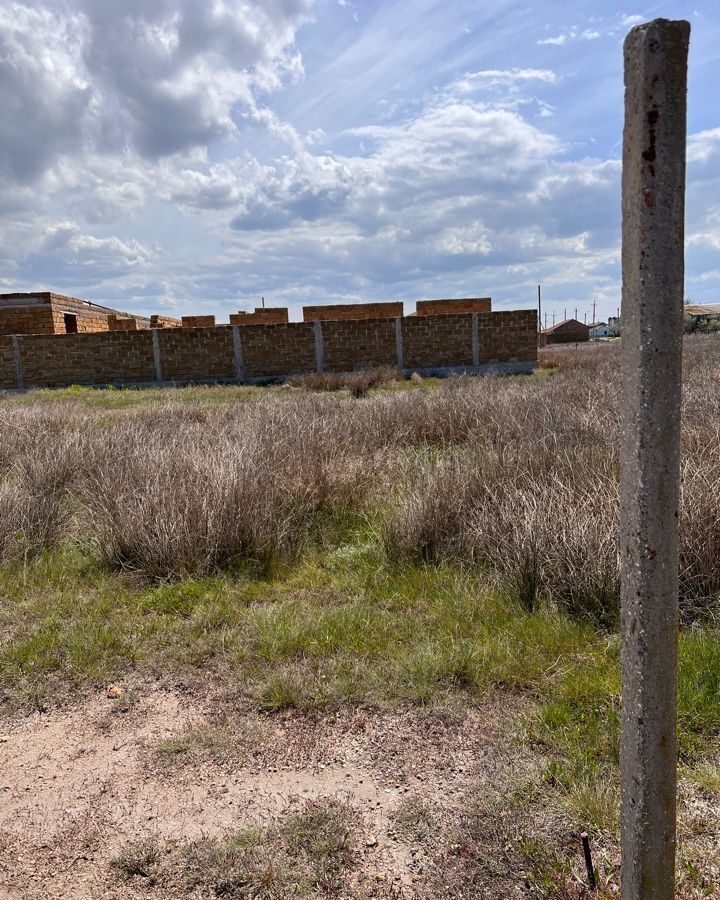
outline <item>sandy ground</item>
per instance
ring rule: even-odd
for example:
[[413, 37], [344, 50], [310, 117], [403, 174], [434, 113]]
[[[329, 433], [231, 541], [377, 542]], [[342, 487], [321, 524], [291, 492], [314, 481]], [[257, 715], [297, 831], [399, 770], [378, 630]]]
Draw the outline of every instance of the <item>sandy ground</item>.
[[[121, 882], [109, 863], [127, 841], [153, 836], [174, 842], [226, 834], [251, 823], [268, 822], [311, 798], [335, 797], [349, 802], [359, 811], [363, 825], [362, 878], [378, 885], [377, 896], [413, 897], [433, 864], [425, 847], [399, 838], [393, 828], [394, 813], [405, 798], [419, 797], [449, 809], [463, 803], [469, 788], [498, 791], [515, 780], [524, 765], [514, 744], [499, 729], [497, 707], [455, 718], [412, 712], [346, 711], [325, 716], [262, 715], [249, 711], [236, 713], [229, 698], [199, 698], [150, 685], [120, 687], [121, 696], [113, 699], [104, 692], [73, 707], [4, 723], [0, 747], [0, 898], [111, 898], [147, 896], [142, 885]], [[206, 721], [227, 723], [229, 713], [237, 740], [218, 754], [163, 761], [154, 750], [157, 745]], [[503, 721], [508, 721], [507, 697], [503, 702]]]

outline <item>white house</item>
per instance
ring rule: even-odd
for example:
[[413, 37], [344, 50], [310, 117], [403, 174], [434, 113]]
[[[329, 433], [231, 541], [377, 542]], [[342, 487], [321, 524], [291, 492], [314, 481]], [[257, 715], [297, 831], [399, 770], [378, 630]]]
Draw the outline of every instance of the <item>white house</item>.
[[603, 322], [595, 323], [590, 325], [590, 339], [594, 338], [609, 337], [613, 336], [613, 332], [607, 324]]

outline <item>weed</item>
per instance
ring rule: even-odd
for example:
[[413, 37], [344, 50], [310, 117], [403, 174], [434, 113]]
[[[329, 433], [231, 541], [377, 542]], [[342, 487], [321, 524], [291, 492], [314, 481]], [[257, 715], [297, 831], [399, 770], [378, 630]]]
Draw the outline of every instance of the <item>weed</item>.
[[161, 852], [158, 842], [152, 838], [143, 840], [131, 842], [125, 845], [117, 856], [113, 859], [112, 864], [115, 869], [123, 878], [130, 879], [137, 876], [148, 879], [152, 878], [156, 872], [161, 856]]

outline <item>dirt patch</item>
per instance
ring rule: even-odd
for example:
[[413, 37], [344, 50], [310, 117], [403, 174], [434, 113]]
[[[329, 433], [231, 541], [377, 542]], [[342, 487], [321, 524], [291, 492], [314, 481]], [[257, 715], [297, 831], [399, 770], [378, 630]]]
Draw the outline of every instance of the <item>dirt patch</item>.
[[[358, 812], [360, 865], [351, 897], [420, 897], [437, 876], [439, 848], [470, 796], [497, 798], [536, 769], [500, 722], [516, 722], [522, 706], [510, 698], [452, 716], [416, 711], [345, 710], [327, 716], [289, 713], [271, 716], [234, 708], [226, 696], [204, 699], [145, 685], [133, 690], [122, 688], [112, 700], [105, 693], [68, 710], [35, 715], [8, 725], [0, 749], [0, 898], [96, 898], [173, 896], [168, 885], [157, 894], [140, 876], [122, 884], [110, 863], [130, 841], [152, 840], [170, 852], [183, 843], [228, 836], [250, 825], [279, 821], [309, 802], [330, 797]], [[422, 834], [412, 831], [412, 811], [420, 803], [432, 810]], [[213, 741], [194, 739], [212, 728]], [[187, 747], [191, 758], [180, 763]], [[251, 734], [247, 741], [232, 738]]]

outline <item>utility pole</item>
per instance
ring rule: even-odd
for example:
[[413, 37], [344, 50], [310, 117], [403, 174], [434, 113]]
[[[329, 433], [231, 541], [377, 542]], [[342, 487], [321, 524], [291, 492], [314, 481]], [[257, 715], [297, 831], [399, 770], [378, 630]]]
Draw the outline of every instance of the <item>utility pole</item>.
[[578, 310], [576, 306], [574, 316], [575, 320], [579, 319], [578, 318]]
[[555, 311], [553, 311], [552, 316], [552, 321], [553, 327], [555, 324], [555, 315], [556, 317]]
[[547, 329], [547, 312], [545, 312], [544, 317], [544, 327], [546, 331]]
[[262, 308], [265, 308], [265, 300], [263, 295], [261, 298], [262, 306]]
[[631, 29], [624, 43], [625, 105], [622, 176], [622, 315], [623, 319], [619, 537], [621, 589], [622, 685], [620, 758], [621, 775], [621, 900], [671, 900], [675, 899], [677, 708], [678, 552], [681, 367], [683, 312], [687, 63], [690, 23], [658, 19]]
[[593, 299], [592, 321], [591, 325], [592, 324], [596, 324], [596, 301], [594, 297]]
[[542, 320], [541, 297], [541, 287], [539, 283], [537, 286], [538, 310], [538, 323], [539, 327], [542, 327]]
[[587, 311], [585, 311], [584, 314], [584, 324], [588, 325], [587, 324]]
[[564, 320], [567, 320], [567, 308], [564, 308]]

